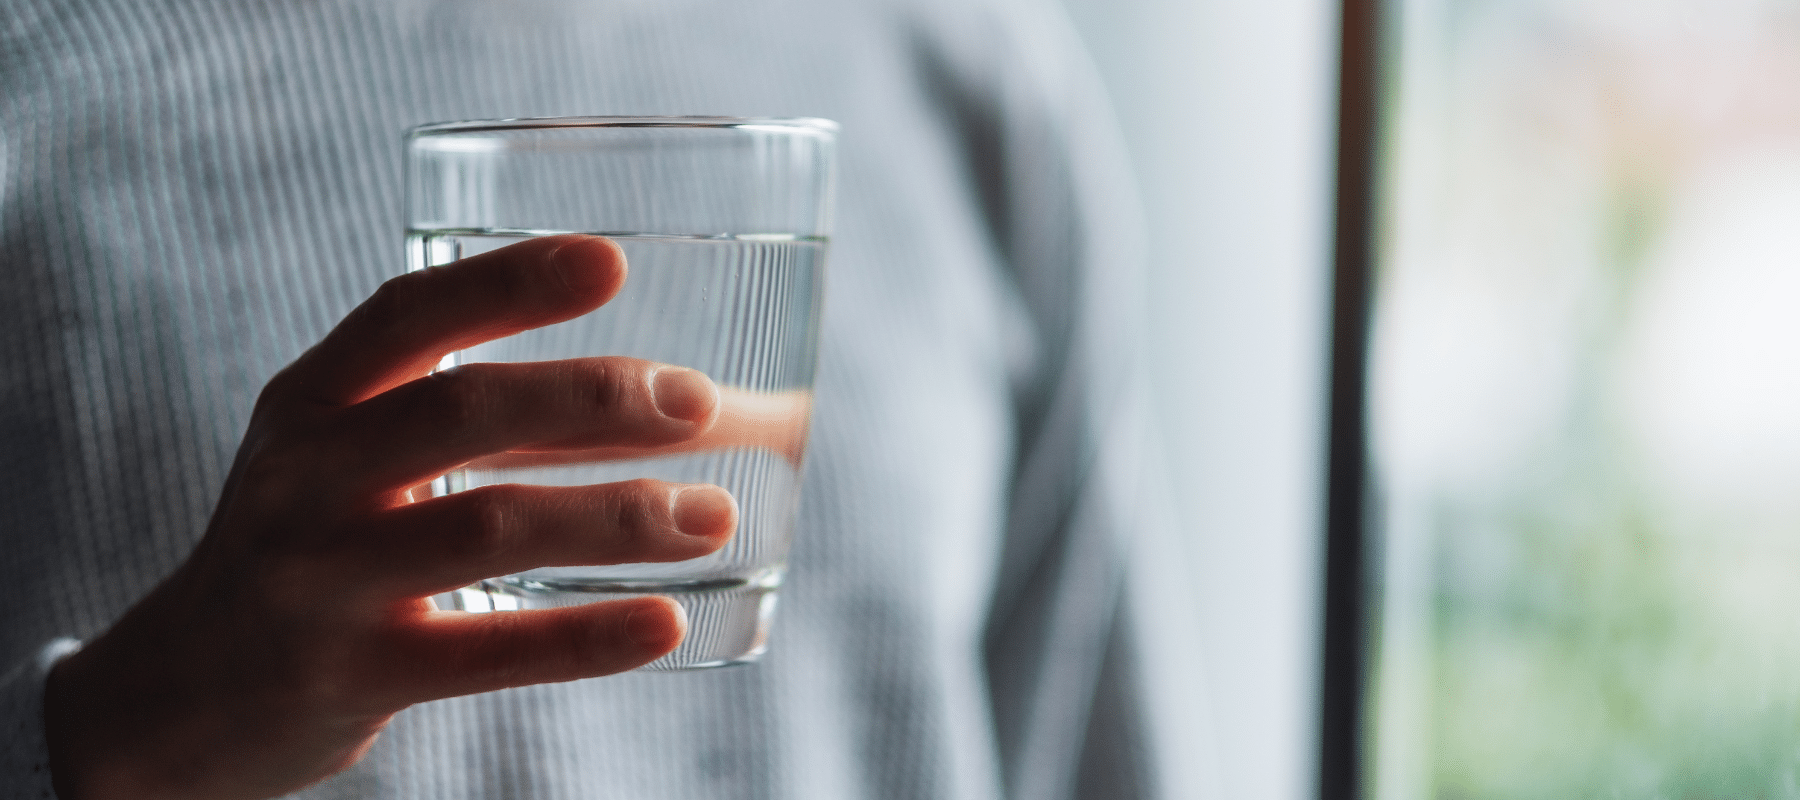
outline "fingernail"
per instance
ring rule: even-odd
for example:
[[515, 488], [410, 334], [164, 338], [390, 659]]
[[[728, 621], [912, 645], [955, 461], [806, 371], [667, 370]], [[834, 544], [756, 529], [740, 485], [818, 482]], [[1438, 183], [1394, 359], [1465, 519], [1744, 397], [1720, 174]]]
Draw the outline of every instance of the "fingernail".
[[720, 487], [703, 484], [685, 487], [674, 493], [671, 502], [671, 514], [678, 531], [689, 536], [711, 537], [729, 533], [735, 526], [737, 511], [736, 503], [730, 493]]
[[717, 405], [718, 396], [717, 389], [707, 377], [696, 370], [678, 367], [662, 367], [653, 375], [651, 383], [654, 404], [658, 411], [667, 417], [692, 423], [699, 423], [707, 419]]
[[673, 648], [685, 635], [687, 628], [687, 616], [685, 610], [679, 603], [665, 600], [661, 605], [670, 608], [674, 619], [673, 634], [671, 638], [671, 628], [667, 621], [668, 612], [646, 605], [635, 609], [629, 613], [624, 623], [625, 634], [634, 642], [652, 651], [665, 651]]
[[616, 247], [608, 240], [597, 237], [587, 237], [568, 242], [555, 249], [550, 256], [551, 263], [566, 286], [572, 293], [583, 294], [607, 288], [613, 279], [605, 269], [599, 268], [597, 262], [603, 261], [615, 255]]

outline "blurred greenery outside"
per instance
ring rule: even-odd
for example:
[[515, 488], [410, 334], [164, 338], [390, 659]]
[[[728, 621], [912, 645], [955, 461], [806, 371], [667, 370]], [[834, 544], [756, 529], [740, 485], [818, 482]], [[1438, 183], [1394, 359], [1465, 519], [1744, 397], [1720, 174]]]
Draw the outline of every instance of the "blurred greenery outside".
[[[1376, 586], [1378, 603], [1428, 602], [1423, 614], [1381, 612], [1375, 628], [1372, 748], [1417, 755], [1375, 765], [1371, 797], [1461, 800], [1612, 798], [1800, 798], [1800, 516], [1787, 498], [1724, 503], [1667, 478], [1628, 410], [1642, 386], [1621, 378], [1639, 355], [1647, 283], [1665, 259], [1672, 208], [1682, 205], [1690, 173], [1734, 147], [1800, 138], [1790, 115], [1767, 120], [1769, 99], [1752, 88], [1720, 110], [1682, 94], [1709, 91], [1706, 81], [1671, 86], [1668, 78], [1732, 47], [1800, 51], [1800, 29], [1792, 2], [1661, 3], [1664, 30], [1632, 18], [1645, 4], [1602, 0], [1394, 0], [1408, 40], [1391, 100], [1384, 256], [1379, 269], [1375, 350], [1376, 409], [1375, 464], [1384, 519], [1417, 519], [1421, 540], [1390, 543]], [[1466, 471], [1455, 464], [1457, 450], [1432, 440], [1430, 414], [1449, 430], [1491, 423], [1501, 431]], [[1548, 412], [1509, 395], [1507, 358], [1534, 366], [1509, 374], [1547, 383], [1517, 393], [1548, 398]], [[1421, 595], [1379, 595], [1403, 573], [1420, 576]], [[1791, 74], [1787, 59], [1766, 65], [1743, 53], [1746, 73]], [[1691, 16], [1733, 16], [1691, 36], [1683, 27]], [[1491, 345], [1457, 361], [1458, 338]], [[1414, 343], [1440, 336], [1449, 355]], [[1484, 340], [1479, 323], [1501, 330]]]

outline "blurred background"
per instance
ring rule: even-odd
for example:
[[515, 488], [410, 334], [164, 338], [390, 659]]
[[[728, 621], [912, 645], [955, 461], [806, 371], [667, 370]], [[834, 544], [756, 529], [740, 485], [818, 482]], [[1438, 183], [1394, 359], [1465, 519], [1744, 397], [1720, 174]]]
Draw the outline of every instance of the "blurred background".
[[[1384, 70], [1369, 406], [1372, 519], [1364, 796], [1387, 800], [1506, 798], [1800, 798], [1800, 2], [1791, 0], [1389, 0], [1382, 5]], [[1149, 212], [1161, 407], [1194, 580], [1191, 609], [1168, 618], [1191, 632], [1187, 674], [1161, 676], [1189, 724], [1170, 724], [1198, 767], [1177, 796], [1285, 800], [1314, 796], [1324, 419], [1338, 4], [1303, 0], [1063, 0], [1108, 82], [1127, 134]]]
[[1384, 521], [1374, 668], [1372, 796], [1383, 798], [1800, 798], [1800, 372], [1800, 4], [1773, 0], [1407, 0], [1387, 4], [1392, 43], [1371, 391], [1373, 455]]
[[1336, 91], [1337, 3], [1321, 0], [1063, 0], [1108, 84], [1133, 157], [1148, 216], [1158, 396], [1177, 508], [1184, 518], [1192, 605], [1162, 615], [1170, 646], [1185, 646], [1182, 674], [1155, 676], [1170, 715], [1168, 736], [1190, 784], [1172, 788], [1171, 797], [1291, 800], [1313, 796], [1325, 370]]

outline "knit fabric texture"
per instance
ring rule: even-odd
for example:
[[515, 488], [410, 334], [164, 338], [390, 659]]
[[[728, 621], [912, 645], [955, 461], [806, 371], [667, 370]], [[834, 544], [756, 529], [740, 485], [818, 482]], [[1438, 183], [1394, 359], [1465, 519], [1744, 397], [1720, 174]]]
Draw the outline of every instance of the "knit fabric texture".
[[1063, 20], [1033, 2], [958, 0], [0, 0], [0, 467], [0, 604], [9, 610], [0, 637], [0, 784], [44, 794], [40, 656], [53, 640], [94, 638], [186, 556], [204, 530], [259, 388], [403, 265], [400, 134], [415, 124], [455, 119], [622, 114], [828, 117], [842, 123], [838, 227], [831, 245], [814, 424], [795, 545], [768, 654], [755, 666], [675, 674], [640, 673], [439, 701], [403, 711], [359, 765], [298, 795], [310, 798], [569, 798], [770, 800], [1131, 798], [1155, 796], [1155, 765], [1148, 759], [1121, 551], [1141, 521], [1135, 336], [1139, 272], [1131, 196], [1099, 91]]

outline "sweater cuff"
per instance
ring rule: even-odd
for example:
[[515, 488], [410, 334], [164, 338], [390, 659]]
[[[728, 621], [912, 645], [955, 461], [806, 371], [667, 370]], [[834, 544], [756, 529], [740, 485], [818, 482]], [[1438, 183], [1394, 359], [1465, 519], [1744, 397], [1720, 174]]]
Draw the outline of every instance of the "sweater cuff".
[[31, 658], [15, 665], [0, 676], [0, 725], [6, 729], [0, 737], [0, 784], [13, 788], [7, 796], [33, 800], [54, 800], [47, 746], [44, 735], [43, 710], [45, 679], [57, 662], [80, 648], [81, 643], [75, 639], [59, 638], [45, 645]]

